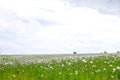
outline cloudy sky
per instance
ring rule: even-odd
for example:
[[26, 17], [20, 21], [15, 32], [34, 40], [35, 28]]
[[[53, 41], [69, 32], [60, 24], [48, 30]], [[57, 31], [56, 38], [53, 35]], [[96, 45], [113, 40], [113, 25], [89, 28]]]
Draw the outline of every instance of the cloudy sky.
[[80, 53], [101, 52], [106, 51], [111, 52], [115, 52], [120, 49], [120, 36], [119, 38], [120, 32], [120, 0], [0, 0], [0, 52], [9, 54], [12, 53], [23, 53], [21, 54], [30, 53], [50, 54], [71, 53], [74, 51]]

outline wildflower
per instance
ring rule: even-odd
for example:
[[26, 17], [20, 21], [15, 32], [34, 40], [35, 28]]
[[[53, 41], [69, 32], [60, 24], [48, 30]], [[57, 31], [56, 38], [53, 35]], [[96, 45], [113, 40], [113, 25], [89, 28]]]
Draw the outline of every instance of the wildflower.
[[120, 67], [118, 66], [115, 68], [118, 70], [120, 70]]
[[93, 61], [90, 61], [91, 64], [93, 64]]
[[78, 71], [75, 71], [76, 76], [78, 73]]
[[106, 61], [103, 63], [108, 63]]
[[114, 66], [110, 64], [109, 66], [111, 67]]
[[95, 65], [91, 66], [94, 68], [97, 66]]
[[114, 78], [114, 76], [111, 76], [111, 78]]
[[59, 76], [60, 75], [63, 73], [59, 72]]
[[43, 73], [41, 76], [42, 77], [44, 77]]
[[68, 63], [68, 65], [71, 65], [71, 63]]
[[109, 61], [108, 64], [110, 63]]
[[53, 68], [54, 67], [50, 66], [50, 69], [53, 70]]
[[100, 72], [102, 70], [99, 69], [94, 72]]
[[66, 62], [67, 65], [69, 62]]
[[64, 64], [62, 64], [62, 67], [64, 67]]
[[82, 61], [82, 62], [86, 63], [87, 62], [84, 58]]
[[113, 68], [113, 72], [117, 71], [116, 70], [116, 68]]
[[106, 71], [106, 68], [103, 68], [103, 71]]
[[13, 77], [16, 77], [16, 75], [13, 75]]
[[5, 65], [8, 65], [10, 63], [6, 62]]

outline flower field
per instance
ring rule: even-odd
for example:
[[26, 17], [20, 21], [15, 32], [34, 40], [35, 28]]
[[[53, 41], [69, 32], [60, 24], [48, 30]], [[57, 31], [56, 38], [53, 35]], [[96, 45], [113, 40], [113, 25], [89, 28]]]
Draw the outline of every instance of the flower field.
[[63, 57], [49, 56], [41, 56], [43, 57], [37, 56], [21, 56], [23, 57], [16, 56], [18, 57], [12, 56], [0, 56], [0, 80], [120, 80], [120, 56], [119, 54], [109, 55], [102, 55], [96, 56], [90, 57], [92, 56], [86, 57], [80, 57], [79, 55], [75, 56], [73, 56], [76, 54], [72, 54], [74, 55]]

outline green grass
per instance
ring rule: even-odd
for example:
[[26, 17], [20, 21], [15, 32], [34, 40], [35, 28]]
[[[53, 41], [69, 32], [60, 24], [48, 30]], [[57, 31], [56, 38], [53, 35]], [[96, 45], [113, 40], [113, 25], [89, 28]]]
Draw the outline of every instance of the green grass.
[[47, 60], [47, 58], [42, 61], [39, 59], [32, 61], [32, 57], [30, 61], [24, 60], [26, 58], [20, 59], [14, 58], [7, 56], [1, 56], [0, 59], [0, 80], [120, 80], [120, 56], [118, 55], [101, 55], [103, 56], [87, 57], [83, 57], [83, 58], [78, 56], [78, 57], [65, 58], [51, 59], [49, 61], [49, 57]]

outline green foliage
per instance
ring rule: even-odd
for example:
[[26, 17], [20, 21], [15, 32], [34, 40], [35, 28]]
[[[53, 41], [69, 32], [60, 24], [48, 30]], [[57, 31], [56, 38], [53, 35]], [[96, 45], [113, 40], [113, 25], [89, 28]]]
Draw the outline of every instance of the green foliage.
[[71, 58], [63, 58], [49, 59], [49, 58], [42, 61], [39, 61], [42, 59], [35, 60], [37, 61], [31, 61], [34, 59], [32, 59], [29, 61], [18, 59], [12, 59], [8, 57], [6, 57], [2, 59], [0, 59], [0, 80], [119, 80], [120, 78], [120, 59], [119, 55], [109, 55], [111, 56], [103, 55], [105, 56], [89, 57], [83, 57], [85, 58], [79, 57], [80, 56], [74, 58], [74, 56]]

